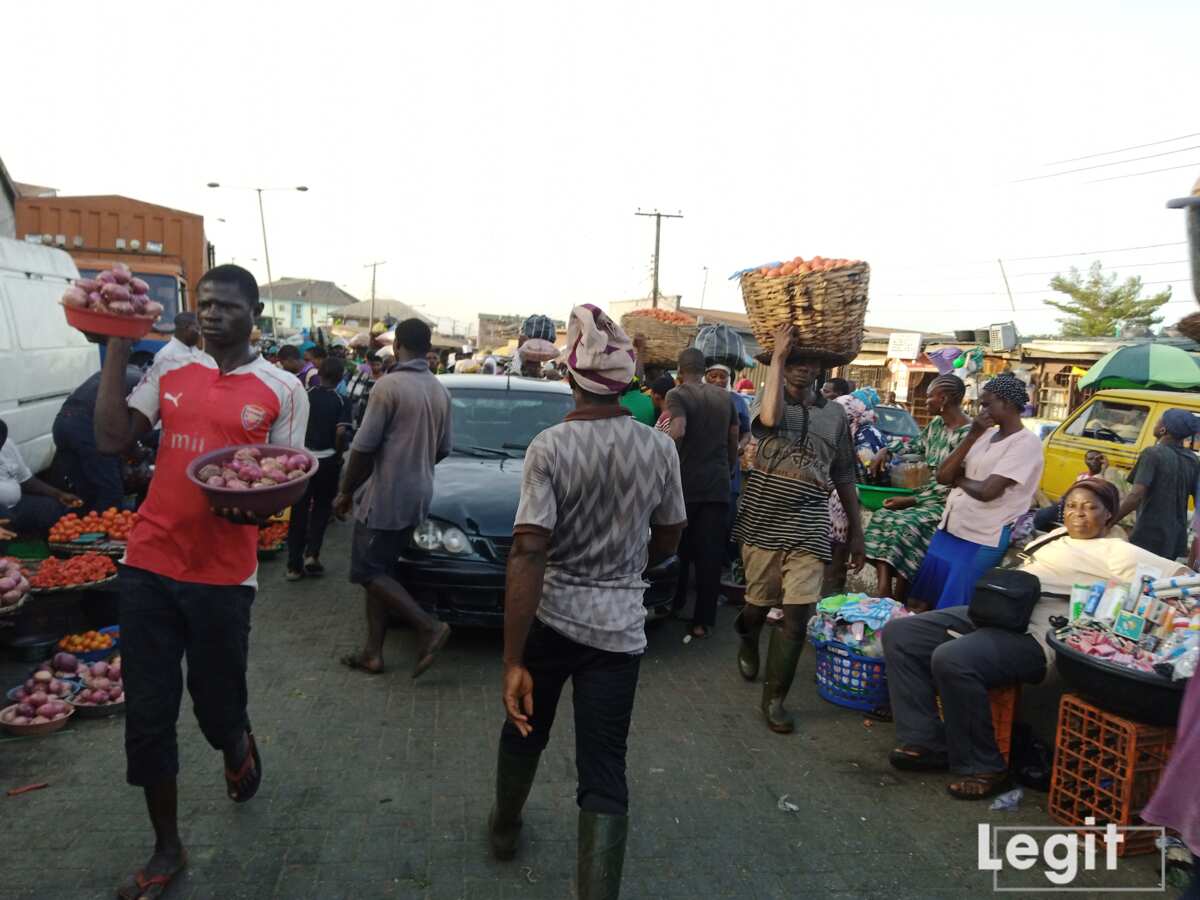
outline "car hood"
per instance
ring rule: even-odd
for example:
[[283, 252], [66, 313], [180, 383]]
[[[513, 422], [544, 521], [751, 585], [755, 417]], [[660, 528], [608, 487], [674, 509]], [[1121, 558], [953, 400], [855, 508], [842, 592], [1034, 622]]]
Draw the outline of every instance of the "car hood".
[[469, 533], [493, 537], [511, 535], [519, 499], [524, 459], [480, 458], [452, 454], [435, 466], [434, 491], [430, 515], [464, 528]]

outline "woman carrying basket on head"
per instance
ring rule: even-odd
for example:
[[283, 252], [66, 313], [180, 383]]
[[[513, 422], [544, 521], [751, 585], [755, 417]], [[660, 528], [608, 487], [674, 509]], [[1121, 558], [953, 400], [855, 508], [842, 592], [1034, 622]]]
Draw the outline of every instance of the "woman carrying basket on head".
[[[878, 594], [903, 602], [908, 592], [908, 585], [916, 575], [941, 520], [950, 486], [931, 478], [929, 483], [911, 496], [892, 497], [884, 502], [883, 508], [874, 513], [865, 533], [866, 557], [875, 566], [878, 578]], [[961, 405], [965, 395], [965, 386], [960, 378], [947, 374], [934, 379], [927, 391], [927, 407], [933, 417], [916, 440], [905, 446], [899, 439], [888, 445], [887, 452], [876, 458], [877, 471], [885, 465], [889, 455], [902, 452], [920, 455], [934, 474], [966, 436], [972, 421], [962, 411]]]

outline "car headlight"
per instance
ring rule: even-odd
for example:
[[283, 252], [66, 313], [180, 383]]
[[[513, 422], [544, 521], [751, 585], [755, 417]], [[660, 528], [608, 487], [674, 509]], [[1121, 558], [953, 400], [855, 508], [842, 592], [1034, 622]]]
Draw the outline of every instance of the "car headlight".
[[456, 556], [473, 555], [474, 550], [466, 534], [460, 529], [454, 526], [441, 524], [428, 518], [414, 529], [412, 540], [415, 546], [426, 552], [443, 552]]

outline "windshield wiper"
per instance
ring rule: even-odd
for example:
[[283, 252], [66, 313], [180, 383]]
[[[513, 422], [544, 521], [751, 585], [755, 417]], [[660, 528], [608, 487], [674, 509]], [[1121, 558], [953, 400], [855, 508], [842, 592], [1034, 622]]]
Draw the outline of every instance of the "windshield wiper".
[[525, 451], [528, 449], [528, 444], [510, 443], [503, 443], [501, 446], [506, 449]]
[[487, 456], [489, 455], [504, 458], [511, 458], [509, 453], [501, 449], [474, 445], [468, 446], [454, 445], [451, 450], [467, 455], [478, 456]]

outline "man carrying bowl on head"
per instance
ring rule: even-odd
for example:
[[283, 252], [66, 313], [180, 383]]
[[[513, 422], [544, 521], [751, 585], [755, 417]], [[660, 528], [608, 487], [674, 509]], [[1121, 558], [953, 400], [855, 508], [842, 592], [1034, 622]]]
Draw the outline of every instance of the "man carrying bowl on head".
[[127, 782], [143, 788], [156, 846], [148, 863], [119, 886], [121, 898], [157, 897], [188, 863], [177, 825], [178, 750], [175, 731], [183, 689], [181, 658], [187, 654], [189, 689], [200, 728], [213, 748], [223, 751], [227, 795], [236, 803], [253, 798], [262, 779], [262, 763], [248, 721], [246, 671], [251, 608], [256, 590], [258, 516], [236, 509], [214, 510], [186, 469], [200, 454], [230, 446], [266, 444], [303, 448], [309, 404], [299, 380], [266, 362], [249, 344], [253, 321], [262, 311], [255, 277], [236, 265], [223, 265], [206, 272], [197, 288], [198, 317], [207, 352], [156, 362], [127, 398], [122, 381], [131, 341], [109, 337], [94, 418], [99, 452], [121, 453], [159, 421], [163, 426], [155, 475], [130, 537], [122, 571], [120, 617], [126, 708]]

